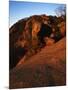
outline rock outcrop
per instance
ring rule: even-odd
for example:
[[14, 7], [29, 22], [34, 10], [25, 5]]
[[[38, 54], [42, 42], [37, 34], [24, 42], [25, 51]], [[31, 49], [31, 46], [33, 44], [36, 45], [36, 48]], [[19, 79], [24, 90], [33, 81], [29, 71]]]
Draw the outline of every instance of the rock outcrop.
[[65, 25], [65, 21], [61, 18], [62, 19], [59, 24], [57, 21], [58, 21], [58, 17], [42, 15], [35, 15], [33, 16], [32, 16], [28, 18], [23, 19], [14, 24], [9, 30], [9, 34], [10, 40], [9, 39], [10, 44], [9, 42], [10, 46], [9, 44], [10, 48], [9, 46], [10, 50], [10, 62], [9, 60], [10, 65], [10, 69], [14, 68], [22, 58], [26, 55], [28, 57], [24, 60], [26, 60], [33, 55], [34, 55], [40, 51], [41, 49], [42, 48], [46, 46], [52, 45], [64, 37], [65, 37], [65, 31], [66, 33]]

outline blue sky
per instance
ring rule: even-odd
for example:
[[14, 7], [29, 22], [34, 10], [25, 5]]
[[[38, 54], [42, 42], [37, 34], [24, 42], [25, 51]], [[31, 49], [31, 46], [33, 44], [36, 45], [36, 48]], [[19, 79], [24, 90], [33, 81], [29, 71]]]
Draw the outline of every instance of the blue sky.
[[10, 26], [14, 24], [14, 23], [23, 18], [28, 17], [32, 15], [39, 15], [43, 14], [50, 15], [56, 15], [55, 11], [57, 7], [64, 6], [64, 4], [56, 4], [48, 3], [50, 4], [46, 3], [42, 3], [34, 2], [30, 2], [16, 1], [9, 1], [9, 17], [10, 19], [9, 23], [10, 21]]

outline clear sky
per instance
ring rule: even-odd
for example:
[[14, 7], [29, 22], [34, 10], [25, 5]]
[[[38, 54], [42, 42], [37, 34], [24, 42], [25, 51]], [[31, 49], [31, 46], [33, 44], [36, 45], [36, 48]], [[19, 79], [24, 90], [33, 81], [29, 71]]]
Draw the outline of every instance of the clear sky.
[[64, 6], [64, 4], [55, 4], [49, 3], [51, 4], [45, 3], [31, 2], [17, 1], [9, 1], [9, 14], [10, 22], [9, 20], [10, 26], [12, 25], [19, 20], [23, 18], [28, 17], [32, 15], [39, 15], [43, 14], [50, 15], [56, 15], [55, 11], [57, 7]]

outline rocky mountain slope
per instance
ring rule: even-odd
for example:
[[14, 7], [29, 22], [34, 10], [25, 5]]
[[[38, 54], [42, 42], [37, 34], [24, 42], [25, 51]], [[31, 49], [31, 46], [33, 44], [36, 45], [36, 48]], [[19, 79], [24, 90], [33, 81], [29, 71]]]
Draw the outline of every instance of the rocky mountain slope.
[[66, 84], [66, 22], [64, 18], [60, 17], [53, 16], [41, 15], [35, 15], [24, 19], [22, 19], [15, 23], [9, 30], [9, 38], [10, 36], [9, 43], [9, 71], [10, 69], [9, 78], [9, 84], [10, 82], [9, 88], [22, 88], [33, 87], [56, 86], [61, 86]]
[[10, 63], [9, 61], [10, 65], [9, 64], [10, 68], [10, 69], [14, 68], [22, 58], [26, 55], [26, 60], [33, 55], [39, 52], [41, 49], [42, 48], [45, 46], [47, 46], [51, 45], [55, 43], [65, 36], [66, 29], [64, 28], [66, 27], [65, 24], [65, 20], [63, 18], [59, 17], [59, 18], [55, 16], [38, 15], [33, 15], [35, 16], [32, 16], [28, 18], [23, 19], [15, 23], [9, 30], [9, 37], [10, 37], [9, 41], [10, 55], [9, 53], [10, 57], [9, 56], [10, 60]]
[[22, 62], [13, 69], [10, 72], [10, 88], [22, 88], [35, 87], [50, 86], [61, 86], [66, 84], [66, 50], [65, 52], [66, 48], [66, 39], [64, 38], [62, 39], [56, 43], [50, 46], [45, 46], [45, 47], [41, 49], [41, 51], [36, 54], [28, 59], [28, 60], [22, 63]]

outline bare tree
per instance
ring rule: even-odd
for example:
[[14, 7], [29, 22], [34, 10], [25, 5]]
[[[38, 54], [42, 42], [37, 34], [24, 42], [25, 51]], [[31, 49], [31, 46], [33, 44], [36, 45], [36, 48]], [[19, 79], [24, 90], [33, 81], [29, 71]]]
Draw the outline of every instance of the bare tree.
[[55, 11], [57, 16], [60, 17], [60, 16], [65, 18], [66, 16], [66, 6], [61, 6], [57, 8], [56, 9]]

